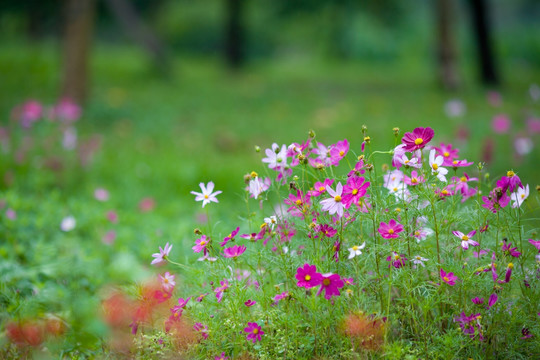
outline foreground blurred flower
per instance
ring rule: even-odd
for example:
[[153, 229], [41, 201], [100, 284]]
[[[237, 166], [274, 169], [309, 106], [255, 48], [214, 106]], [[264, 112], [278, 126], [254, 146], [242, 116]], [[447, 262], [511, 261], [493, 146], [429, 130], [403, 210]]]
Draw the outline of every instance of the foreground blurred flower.
[[223, 351], [219, 356], [215, 356], [214, 360], [227, 360], [230, 358], [226, 356], [225, 357], [225, 353]]
[[219, 203], [216, 197], [216, 196], [222, 193], [222, 191], [219, 191], [213, 192], [214, 188], [214, 184], [211, 180], [206, 186], [204, 183], [200, 183], [199, 185], [201, 189], [202, 193], [194, 192], [196, 191], [191, 191], [191, 194], [196, 195], [195, 201], [203, 201], [202, 206], [203, 207], [211, 202]]
[[160, 264], [164, 262], [166, 262], [166, 258], [169, 254], [172, 248], [172, 245], [171, 245], [167, 242], [164, 248], [159, 247], [159, 253], [155, 253], [151, 256], [155, 258], [151, 263], [151, 265]]
[[434, 136], [434, 130], [428, 127], [426, 128], [419, 127], [414, 129], [412, 133], [405, 133], [402, 139], [402, 143], [405, 145], [404, 150], [410, 152], [420, 149], [424, 148]]
[[76, 221], [74, 217], [72, 216], [68, 216], [64, 218], [63, 218], [61, 222], [60, 227], [62, 231], [67, 232], [73, 230], [76, 226]]
[[253, 322], [248, 322], [248, 327], [244, 328], [244, 332], [248, 333], [247, 338], [248, 341], [252, 341], [254, 343], [258, 341], [261, 341], [261, 337], [264, 333], [261, 329], [261, 328], [257, 323]]

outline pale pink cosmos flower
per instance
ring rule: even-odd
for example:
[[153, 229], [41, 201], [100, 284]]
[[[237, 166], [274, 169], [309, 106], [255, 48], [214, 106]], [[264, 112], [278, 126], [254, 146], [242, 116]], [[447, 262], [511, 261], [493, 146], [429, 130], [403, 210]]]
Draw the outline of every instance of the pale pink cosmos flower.
[[473, 230], [466, 235], [463, 233], [459, 231], [453, 231], [452, 233], [461, 240], [461, 245], [464, 250], [468, 250], [470, 244], [472, 246], [477, 246], [480, 244], [479, 243], [470, 239], [476, 234], [476, 230]]
[[109, 230], [104, 234], [102, 238], [102, 242], [107, 245], [109, 245], [113, 244], [116, 238], [116, 232], [113, 230]]
[[112, 223], [117, 223], [118, 221], [118, 214], [113, 210], [111, 210], [107, 212], [106, 216], [107, 220], [111, 222]]
[[318, 142], [317, 147], [313, 149], [312, 153], [317, 155], [319, 156], [315, 159], [310, 158], [309, 161], [310, 165], [316, 168], [319, 163], [323, 166], [328, 166], [332, 165], [332, 158], [330, 153], [330, 149], [322, 143]]
[[72, 230], [76, 227], [76, 221], [74, 217], [72, 216], [68, 216], [64, 218], [63, 218], [60, 225], [61, 230], [65, 232], [68, 232]]
[[82, 114], [82, 110], [80, 106], [70, 99], [68, 98], [62, 98], [58, 103], [52, 110], [50, 115], [53, 119], [57, 119], [67, 124], [70, 124], [76, 121], [80, 118]]
[[329, 186], [326, 187], [328, 194], [333, 197], [325, 199], [320, 202], [324, 211], [328, 211], [330, 215], [336, 214], [342, 218], [345, 206], [342, 201], [343, 185], [340, 183], [338, 183], [335, 191]]
[[522, 156], [526, 155], [530, 153], [534, 147], [534, 144], [532, 140], [528, 137], [522, 136], [520, 136], [515, 138], [514, 143], [514, 147], [517, 154], [517, 155]]
[[204, 251], [204, 254], [206, 254], [206, 250], [209, 243], [209, 239], [206, 235], [202, 235], [202, 237], [198, 239], [196, 239], [196, 245], [192, 247], [192, 250], [197, 253]]
[[224, 280], [220, 282], [220, 287], [214, 289], [215, 294], [217, 299], [217, 302], [220, 303], [222, 299], [224, 292], [229, 288], [229, 284], [228, 280], [224, 279]]
[[173, 275], [168, 272], [167, 271], [164, 275], [158, 274], [158, 276], [161, 282], [163, 289], [167, 292], [171, 292], [174, 288], [176, 284], [175, 281], [175, 275]]
[[425, 180], [424, 176], [419, 173], [415, 170], [414, 169], [411, 173], [411, 177], [408, 177], [406, 174], [404, 177], [404, 182], [408, 185], [415, 186], [420, 184], [421, 183], [425, 182]]
[[94, 192], [94, 196], [96, 200], [103, 202], [108, 201], [109, 199], [109, 193], [106, 189], [102, 188], [96, 188]]
[[10, 220], [16, 220], [17, 216], [16, 211], [10, 208], [8, 208], [5, 213], [6, 217]]
[[405, 149], [406, 144], [401, 144], [397, 146], [396, 146], [393, 151], [392, 166], [396, 167], [398, 169], [402, 166], [402, 162], [399, 161], [400, 157], [401, 159], [403, 155], [405, 155], [406, 150]]
[[407, 167], [420, 168], [422, 167], [422, 165], [418, 158], [413, 156], [410, 160], [406, 154], [401, 155], [403, 156], [397, 158], [397, 161], [403, 165]]
[[13, 116], [19, 120], [22, 127], [26, 128], [30, 128], [34, 122], [36, 122], [42, 117], [43, 111], [43, 107], [41, 103], [35, 100], [29, 100], [22, 105], [18, 107], [13, 110]]
[[444, 110], [446, 115], [451, 118], [463, 116], [466, 110], [465, 104], [460, 100], [458, 99], [453, 99], [448, 101], [447, 101], [444, 106]]
[[191, 194], [196, 195], [195, 201], [202, 201], [202, 207], [203, 207], [211, 202], [219, 203], [216, 197], [216, 196], [222, 193], [222, 191], [219, 191], [213, 192], [215, 184], [211, 181], [206, 185], [203, 183], [198, 184], [200, 187], [202, 192], [200, 193], [193, 191], [190, 192]]
[[527, 183], [524, 188], [518, 187], [516, 191], [510, 195], [512, 201], [514, 201], [512, 205], [513, 209], [514, 208], [520, 207], [525, 200], [526, 200], [529, 195], [529, 186]]
[[159, 247], [159, 253], [155, 253], [151, 255], [155, 259], [151, 262], [151, 266], [152, 265], [160, 264], [166, 262], [166, 258], [169, 254], [172, 248], [172, 245], [171, 245], [167, 242], [164, 248]]
[[424, 262], [430, 260], [428, 259], [418, 255], [415, 256], [413, 256], [412, 260], [415, 265], [421, 265], [422, 267], [426, 267], [425, 266]]
[[279, 171], [283, 171], [287, 166], [287, 147], [283, 144], [280, 149], [279, 144], [273, 143], [271, 149], [265, 149], [265, 153], [267, 157], [262, 159], [262, 163], [268, 163], [268, 167], [273, 170]]
[[258, 199], [260, 195], [260, 194], [264, 192], [270, 188], [271, 182], [270, 178], [265, 178], [264, 180], [258, 177], [249, 180], [248, 190], [250, 194], [250, 196], [254, 198], [254, 199]]
[[335, 144], [331, 146], [330, 152], [331, 160], [331, 164], [337, 166], [341, 160], [345, 157], [349, 150], [349, 144], [347, 140], [345, 139], [346, 140], [339, 141]]

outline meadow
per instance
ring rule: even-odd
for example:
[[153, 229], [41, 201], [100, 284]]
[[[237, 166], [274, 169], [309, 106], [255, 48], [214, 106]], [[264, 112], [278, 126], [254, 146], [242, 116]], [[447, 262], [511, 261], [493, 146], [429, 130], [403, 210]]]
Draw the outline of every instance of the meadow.
[[[217, 59], [178, 56], [168, 79], [157, 78], [136, 48], [96, 45], [92, 66], [91, 98], [74, 124], [76, 142], [65, 147], [65, 130], [45, 112], [30, 128], [22, 128], [15, 108], [33, 98], [47, 107], [57, 103], [59, 52], [54, 42], [25, 46], [7, 42], [0, 47], [2, 137], [0, 250], [1, 354], [4, 358], [30, 357], [45, 358], [272, 358], [530, 358], [540, 352], [538, 319], [540, 291], [537, 252], [539, 204], [538, 187], [540, 93], [538, 71], [509, 62], [503, 64], [511, 75], [500, 90], [482, 88], [469, 81], [459, 93], [442, 92], [430, 77], [431, 61], [405, 57], [394, 64], [365, 61], [333, 62], [300, 57], [281, 62], [255, 61], [239, 74], [225, 69]], [[411, 188], [412, 196], [389, 195], [383, 175], [392, 167], [392, 152], [407, 132], [428, 127], [435, 131], [431, 146], [451, 143], [460, 150], [459, 158], [475, 163], [465, 170], [480, 191], [462, 204], [463, 191], [446, 200], [431, 189], [439, 186], [426, 151], [418, 157], [426, 185]], [[337, 216], [322, 203], [323, 197], [311, 196], [308, 210], [305, 196], [318, 180], [333, 179], [330, 189], [348, 181], [347, 173], [361, 160], [356, 176], [371, 185], [346, 215]], [[309, 138], [312, 145], [303, 148], [306, 157], [317, 158], [307, 150], [348, 140], [341, 164], [324, 164], [323, 169], [301, 163], [283, 182], [275, 181], [278, 173], [287, 173], [268, 158], [274, 153], [290, 164], [300, 153], [284, 156], [281, 145], [304, 144]], [[511, 170], [530, 188], [528, 199], [516, 209], [509, 203], [495, 213], [484, 207], [482, 198], [499, 186], [502, 178], [512, 178]], [[297, 284], [297, 276], [307, 263], [314, 279], [331, 272], [352, 279], [340, 296], [317, 296], [315, 289]], [[276, 214], [277, 225], [296, 231], [293, 239], [283, 240], [283, 231], [264, 233], [260, 239], [240, 239], [240, 235], [258, 233], [271, 225], [263, 219]], [[476, 257], [457, 240], [474, 230], [490, 252]], [[240, 226], [235, 244], [246, 246], [248, 252], [224, 257], [219, 243]], [[192, 193], [212, 180], [220, 202], [201, 206]], [[201, 261], [192, 248], [204, 235], [213, 240], [207, 256], [220, 258], [216, 263]], [[392, 219], [403, 225], [397, 244], [379, 230]], [[256, 196], [245, 189], [255, 179], [272, 178], [272, 186]], [[152, 265], [152, 253], [162, 254], [167, 243], [174, 246], [160, 268]], [[435, 232], [418, 243], [413, 233], [418, 225]], [[337, 231], [337, 235], [314, 238], [324, 224]], [[164, 272], [175, 276], [176, 285], [162, 290]], [[417, 253], [430, 260], [423, 271], [412, 259]], [[447, 181], [464, 176], [464, 170], [450, 167]], [[172, 305], [180, 306], [170, 315], [183, 319], [166, 328]], [[354, 245], [364, 254], [348, 258]], [[450, 271], [457, 276], [457, 285], [451, 283]], [[147, 314], [134, 316], [142, 306]], [[166, 297], [155, 301], [156, 292]], [[410, 177], [413, 167], [403, 170]], [[271, 243], [261, 245], [267, 235]]]

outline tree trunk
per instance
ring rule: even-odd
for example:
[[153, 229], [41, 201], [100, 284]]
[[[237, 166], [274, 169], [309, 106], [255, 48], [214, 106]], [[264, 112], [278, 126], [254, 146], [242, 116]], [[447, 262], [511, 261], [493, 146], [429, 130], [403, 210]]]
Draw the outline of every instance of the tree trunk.
[[164, 47], [160, 41], [151, 30], [148, 26], [146, 26], [137, 12], [131, 1], [127, 0], [107, 0], [106, 2], [109, 8], [124, 29], [125, 32], [136, 42], [150, 53], [157, 68], [165, 74], [168, 74], [170, 65], [169, 60]]
[[95, 10], [95, 0], [65, 0], [65, 18], [64, 49], [62, 87], [61, 93], [63, 97], [67, 97], [80, 104], [86, 100], [88, 89], [88, 64]]
[[488, 85], [496, 85], [500, 82], [497, 74], [494, 55], [491, 42], [491, 30], [489, 20], [488, 8], [486, 0], [471, 0], [470, 2], [472, 15], [473, 29], [477, 46], [478, 56], [478, 63], [480, 78], [483, 84]]
[[227, 15], [226, 22], [226, 26], [225, 55], [227, 63], [231, 68], [236, 69], [240, 67], [245, 62], [243, 45], [244, 37], [242, 20], [243, 16], [243, 0], [226, 0], [226, 11]]
[[458, 89], [460, 82], [457, 66], [457, 53], [454, 35], [453, 31], [455, 15], [452, 0], [437, 0], [436, 7], [437, 29], [438, 40], [437, 47], [438, 71], [439, 80], [446, 89], [453, 90]]

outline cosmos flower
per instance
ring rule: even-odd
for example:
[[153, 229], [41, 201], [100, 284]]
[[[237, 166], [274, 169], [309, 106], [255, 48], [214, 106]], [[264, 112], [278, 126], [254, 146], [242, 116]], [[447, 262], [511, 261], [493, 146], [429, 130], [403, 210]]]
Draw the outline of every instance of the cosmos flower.
[[166, 258], [169, 254], [172, 248], [172, 245], [171, 245], [167, 242], [164, 248], [159, 247], [159, 253], [155, 253], [151, 256], [155, 258], [151, 263], [151, 265], [162, 264], [160, 263], [166, 262]]
[[173, 275], [168, 272], [167, 271], [164, 275], [158, 274], [160, 280], [163, 288], [166, 292], [171, 292], [176, 284], [174, 278], [175, 280], [175, 275]]
[[338, 183], [335, 191], [329, 186], [326, 187], [328, 194], [332, 197], [322, 200], [320, 203], [324, 211], [328, 211], [330, 215], [336, 214], [337, 213], [339, 217], [343, 216], [345, 206], [342, 201], [343, 187], [341, 183]]
[[196, 240], [196, 245], [192, 247], [192, 249], [193, 251], [198, 253], [202, 251], [205, 253], [210, 240], [206, 235], [202, 235], [202, 237]]
[[344, 287], [344, 282], [341, 278], [339, 274], [326, 274], [322, 276], [322, 280], [320, 284], [321, 286], [316, 295], [320, 295], [324, 290], [325, 294], [324, 297], [328, 300], [330, 300], [332, 296], [340, 296], [339, 288]]
[[443, 281], [444, 282], [451, 286], [454, 286], [456, 281], [458, 278], [452, 273], [454, 272], [446, 273], [441, 267], [440, 272], [440, 276]]
[[512, 207], [515, 208], [520, 207], [521, 205], [524, 201], [529, 195], [529, 186], [528, 184], [523, 188], [518, 188], [516, 192], [511, 193], [510, 197], [513, 202]]
[[222, 255], [226, 258], [235, 258], [239, 256], [245, 252], [246, 251], [246, 247], [242, 245], [243, 246], [234, 245], [236, 246], [234, 246], [227, 248], [224, 249], [224, 255]]
[[434, 131], [429, 127], [425, 128], [419, 127], [414, 129], [412, 133], [405, 133], [402, 139], [402, 143], [405, 145], [404, 150], [410, 152], [424, 148], [434, 136]]
[[466, 235], [463, 233], [459, 231], [453, 231], [452, 233], [457, 237], [462, 240], [461, 245], [464, 250], [468, 250], [470, 244], [472, 246], [477, 246], [480, 244], [479, 243], [470, 239], [476, 234], [476, 230], [473, 230]]
[[348, 259], [350, 259], [354, 258], [354, 257], [362, 254], [362, 251], [360, 250], [364, 249], [364, 248], [366, 244], [364, 241], [360, 246], [355, 245], [347, 250], [351, 251], [350, 252]]
[[315, 287], [321, 284], [323, 279], [322, 274], [318, 273], [315, 265], [310, 265], [306, 263], [303, 267], [298, 267], [295, 277], [298, 281], [297, 286], [306, 288], [307, 289]]
[[253, 322], [248, 322], [248, 326], [243, 330], [249, 335], [247, 335], [247, 339], [248, 341], [252, 341], [254, 343], [258, 341], [261, 341], [261, 337], [264, 333], [261, 328], [257, 323]]
[[399, 237], [399, 233], [403, 231], [403, 225], [397, 222], [393, 219], [392, 219], [387, 223], [381, 222], [378, 231], [381, 235], [382, 237], [386, 239], [397, 238]]
[[219, 203], [216, 197], [216, 196], [222, 193], [222, 191], [219, 191], [213, 192], [215, 184], [211, 180], [206, 186], [204, 183], [200, 183], [199, 185], [201, 189], [202, 193], [194, 192], [196, 191], [191, 191], [191, 194], [196, 195], [195, 201], [202, 201], [202, 207], [203, 207], [211, 202]]

